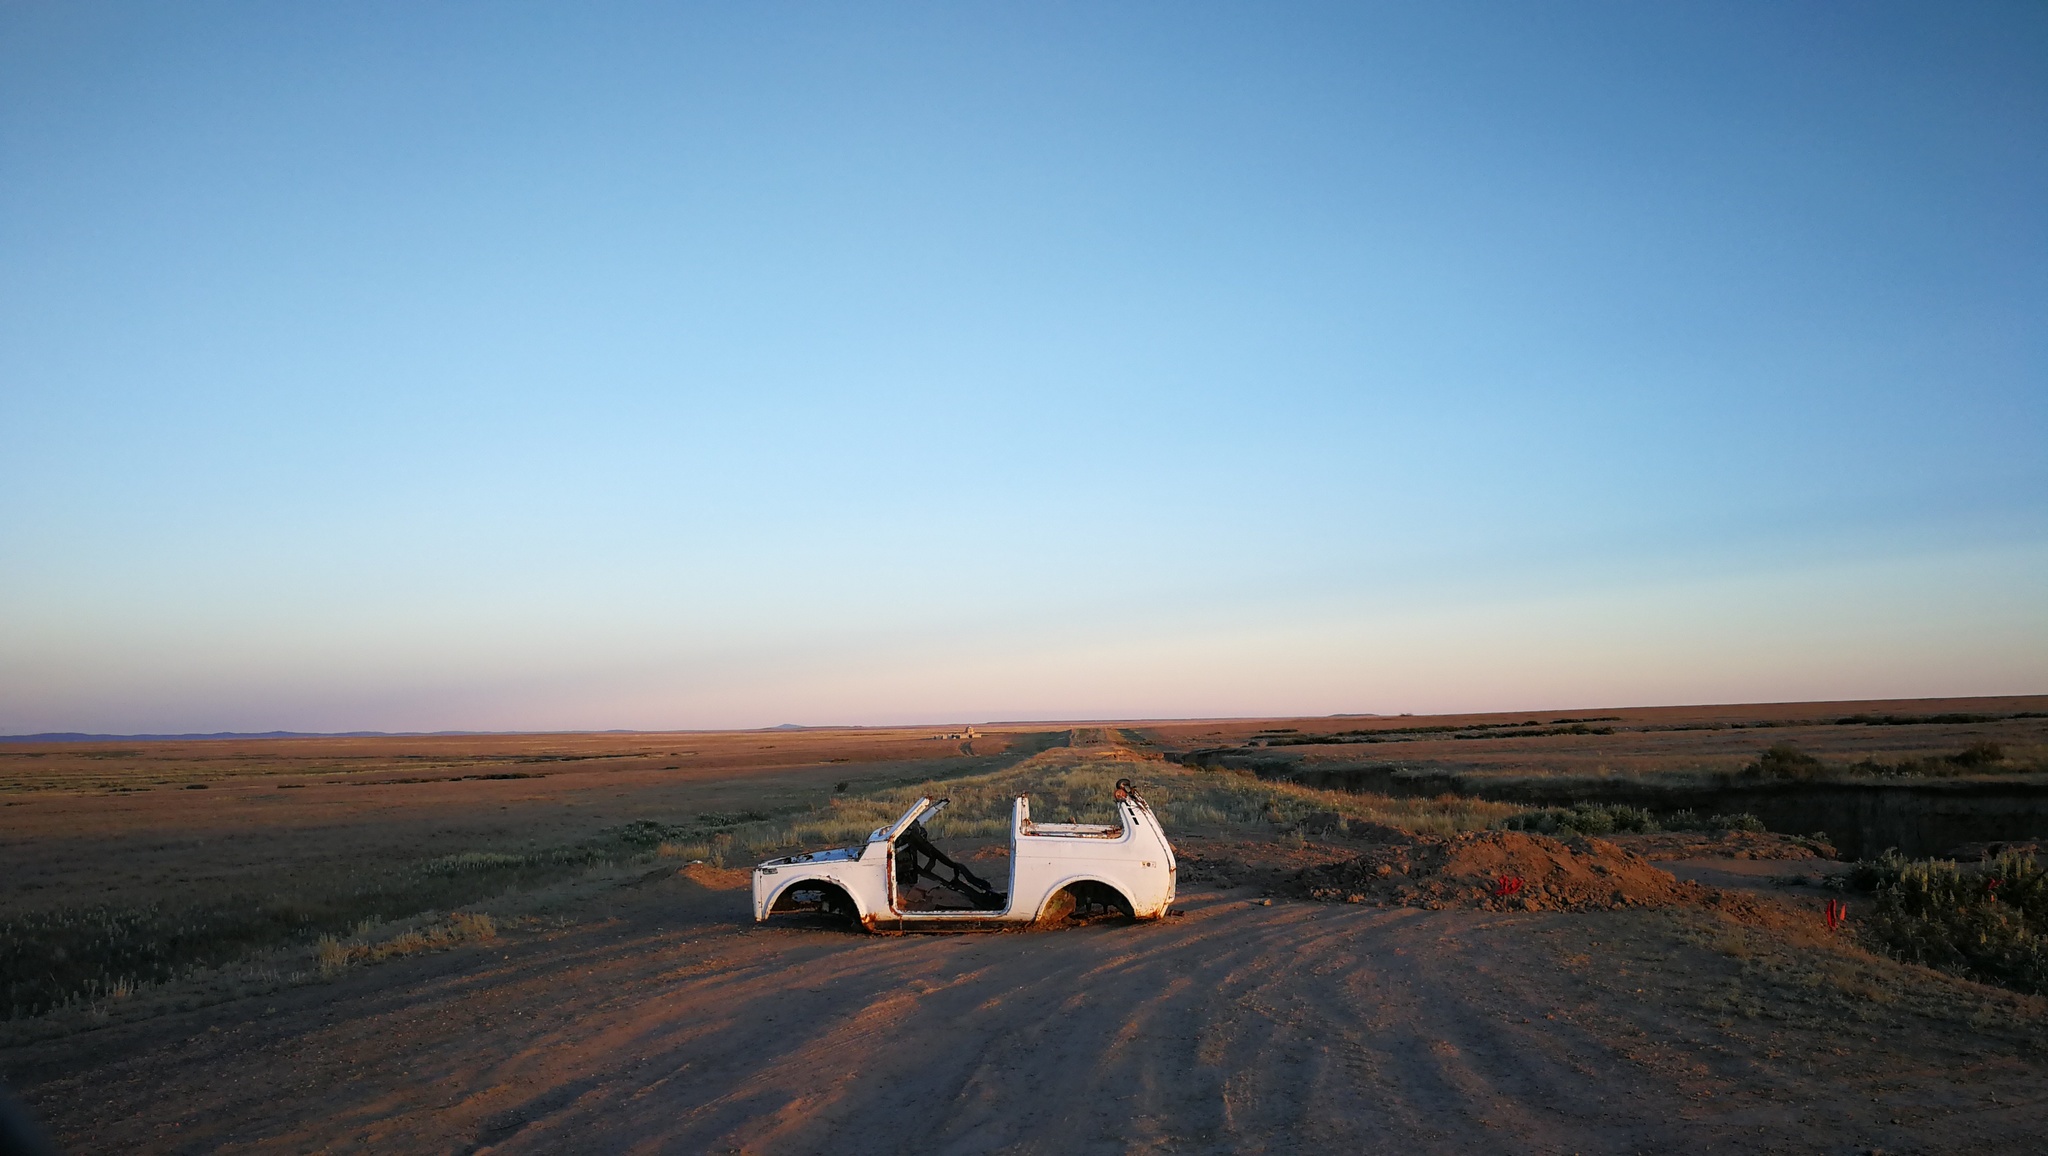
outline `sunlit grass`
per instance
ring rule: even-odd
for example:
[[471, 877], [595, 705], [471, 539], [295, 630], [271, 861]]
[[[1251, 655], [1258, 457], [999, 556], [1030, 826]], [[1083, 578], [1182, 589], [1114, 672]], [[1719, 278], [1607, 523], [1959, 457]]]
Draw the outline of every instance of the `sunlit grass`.
[[1312, 815], [1331, 813], [1423, 834], [1445, 834], [1486, 828], [1525, 809], [1520, 806], [1461, 797], [1405, 798], [1327, 791], [1225, 771], [1192, 769], [1165, 762], [1071, 756], [1061, 759], [1041, 759], [998, 772], [898, 787], [855, 796], [836, 796], [807, 813], [790, 819], [741, 824], [724, 833], [729, 842], [677, 846], [663, 854], [721, 860], [757, 859], [791, 851], [859, 844], [875, 829], [893, 821], [920, 795], [948, 798], [951, 804], [928, 825], [933, 838], [957, 841], [1001, 840], [1008, 836], [1013, 798], [1028, 793], [1033, 819], [1052, 822], [1115, 822], [1113, 791], [1117, 779], [1130, 777], [1171, 834], [1233, 834], [1257, 836], [1291, 828]]
[[498, 937], [496, 922], [487, 913], [455, 912], [442, 921], [425, 927], [407, 930], [380, 942], [368, 938], [372, 928], [366, 924], [358, 926], [353, 936], [346, 938], [330, 935], [322, 936], [315, 945], [314, 962], [322, 978], [332, 978], [351, 966], [430, 951], [444, 950], [462, 943], [492, 941]]

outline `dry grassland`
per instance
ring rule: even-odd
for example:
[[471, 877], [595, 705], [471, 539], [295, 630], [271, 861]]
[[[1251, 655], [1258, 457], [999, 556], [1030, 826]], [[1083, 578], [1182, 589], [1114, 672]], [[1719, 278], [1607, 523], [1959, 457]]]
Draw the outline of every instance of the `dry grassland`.
[[[1770, 837], [1693, 838], [1672, 868], [1743, 890], [1743, 903], [1564, 914], [1294, 901], [1283, 880], [1360, 853], [1352, 833], [1389, 827], [1436, 836], [1500, 826], [1523, 809], [1474, 799], [1355, 796], [1172, 763], [1163, 756], [1286, 734], [1529, 720], [1264, 720], [990, 728], [974, 740], [934, 739], [935, 729], [0, 745], [0, 916], [17, 1013], [1, 1024], [0, 1073], [75, 1151], [299, 1151], [1200, 1152], [1361, 1150], [1939, 1152], [2022, 1150], [2044, 1125], [2048, 1004], [1876, 955], [1820, 919], [1822, 876], [1756, 858]], [[998, 841], [1009, 795], [1029, 789], [1040, 817], [1096, 818], [1122, 776], [1138, 779], [1184, 853], [1183, 915], [1153, 925], [969, 936], [888, 937], [752, 924], [742, 870], [764, 854], [854, 841], [927, 788], [956, 800], [933, 835], [968, 851]], [[1429, 736], [1361, 748], [1535, 774], [1716, 769], [1796, 728], [1705, 726], [1820, 717], [1807, 707], [1544, 713], [1694, 729], [1462, 739]], [[2019, 720], [1851, 728], [1820, 722], [1807, 742], [1830, 757], [1916, 757]], [[1823, 704], [1825, 713], [1984, 713], [1977, 704]], [[36, 953], [60, 941], [85, 945], [66, 981], [50, 981]]]

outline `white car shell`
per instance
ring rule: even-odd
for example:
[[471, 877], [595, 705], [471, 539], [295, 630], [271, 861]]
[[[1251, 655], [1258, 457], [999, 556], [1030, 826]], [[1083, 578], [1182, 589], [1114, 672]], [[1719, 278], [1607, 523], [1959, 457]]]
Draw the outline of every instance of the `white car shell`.
[[784, 911], [827, 910], [851, 916], [870, 930], [937, 930], [1031, 923], [1067, 914], [1076, 895], [1104, 901], [1143, 921], [1164, 916], [1175, 895], [1176, 865], [1172, 849], [1149, 805], [1120, 783], [1117, 803], [1120, 825], [1035, 823], [1030, 819], [1028, 795], [1014, 801], [1008, 888], [984, 893], [980, 908], [931, 910], [910, 905], [898, 883], [898, 856], [912, 854], [911, 869], [918, 861], [905, 838], [913, 825], [937, 813], [947, 801], [921, 797], [893, 824], [873, 831], [863, 846], [769, 860], [755, 868], [751, 885], [756, 921]]

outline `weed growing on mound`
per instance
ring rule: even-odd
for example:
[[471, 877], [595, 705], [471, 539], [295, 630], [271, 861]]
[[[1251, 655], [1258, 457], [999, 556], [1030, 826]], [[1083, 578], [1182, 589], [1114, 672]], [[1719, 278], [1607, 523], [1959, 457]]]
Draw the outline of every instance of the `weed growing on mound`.
[[1873, 911], [1860, 921], [1863, 937], [1892, 957], [2029, 993], [2048, 993], [2048, 875], [2031, 855], [2011, 853], [1970, 869], [1945, 860], [1910, 861], [1894, 853], [1857, 865], [1850, 884], [1873, 892]]

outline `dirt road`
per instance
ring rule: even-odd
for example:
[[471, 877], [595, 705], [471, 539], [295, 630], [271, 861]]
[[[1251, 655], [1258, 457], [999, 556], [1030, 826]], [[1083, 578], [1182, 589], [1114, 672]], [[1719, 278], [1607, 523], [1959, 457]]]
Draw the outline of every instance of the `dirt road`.
[[679, 1152], [818, 1153], [1473, 1151], [1989, 1152], [2029, 1150], [2048, 1118], [2028, 1028], [1987, 1019], [2033, 1006], [2010, 996], [1982, 996], [1982, 1030], [1960, 1023], [1954, 1004], [1902, 996], [1823, 1000], [1796, 971], [1778, 975], [1703, 912], [1507, 915], [1282, 902], [1262, 907], [1250, 891], [1195, 891], [1183, 917], [1158, 924], [964, 936], [873, 937], [829, 930], [761, 928], [747, 922], [742, 873], [696, 870], [617, 888], [578, 925], [369, 967], [327, 984], [70, 1037], [0, 1057], [10, 1077], [73, 1152]]

